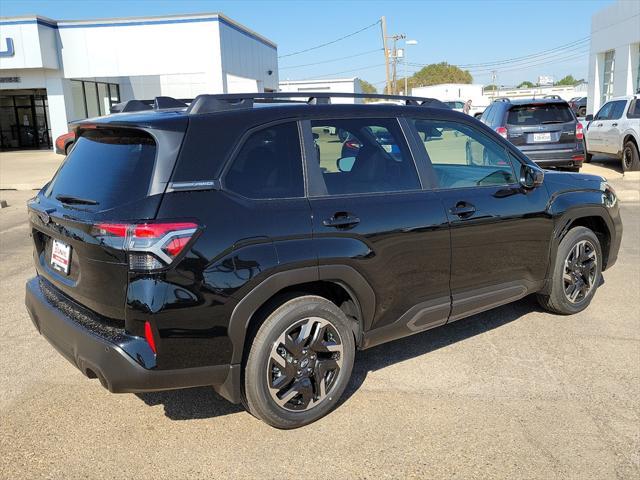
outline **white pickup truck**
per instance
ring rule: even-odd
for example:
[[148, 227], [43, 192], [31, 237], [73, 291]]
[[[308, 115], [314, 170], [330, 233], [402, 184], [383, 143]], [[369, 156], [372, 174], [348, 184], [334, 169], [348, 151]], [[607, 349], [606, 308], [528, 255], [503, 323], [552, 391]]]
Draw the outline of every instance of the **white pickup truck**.
[[610, 100], [602, 106], [595, 116], [589, 115], [585, 118], [587, 125], [585, 132], [585, 144], [586, 156], [585, 161], [589, 162], [594, 154], [602, 154], [616, 157], [621, 160], [623, 171], [640, 170], [639, 148], [640, 144], [640, 95], [619, 97]]

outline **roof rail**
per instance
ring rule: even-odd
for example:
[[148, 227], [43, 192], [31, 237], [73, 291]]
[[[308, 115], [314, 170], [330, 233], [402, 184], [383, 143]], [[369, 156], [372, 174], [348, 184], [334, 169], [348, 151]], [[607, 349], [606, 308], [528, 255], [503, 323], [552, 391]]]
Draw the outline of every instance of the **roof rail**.
[[305, 103], [315, 105], [330, 103], [331, 98], [353, 98], [395, 100], [403, 100], [407, 105], [432, 107], [449, 109], [449, 107], [440, 101], [432, 98], [417, 97], [398, 95], [373, 94], [336, 92], [337, 93], [319, 92], [267, 92], [263, 93], [206, 94], [197, 96], [190, 104], [187, 113], [192, 114], [211, 113], [236, 109], [252, 108], [254, 103], [293, 102], [300, 98], [299, 103]]
[[509, 97], [498, 97], [494, 99], [494, 102], [506, 102], [510, 103], [511, 101]]
[[144, 100], [129, 100], [113, 105], [110, 109], [110, 113], [120, 113], [140, 111], [149, 110], [153, 110], [152, 101]]

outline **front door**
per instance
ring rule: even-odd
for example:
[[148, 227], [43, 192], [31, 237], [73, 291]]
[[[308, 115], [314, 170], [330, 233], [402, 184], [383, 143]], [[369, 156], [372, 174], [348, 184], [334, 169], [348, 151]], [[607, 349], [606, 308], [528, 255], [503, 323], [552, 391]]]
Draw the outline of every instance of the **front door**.
[[348, 118], [315, 120], [309, 124], [313, 134], [313, 160], [307, 163], [309, 176], [314, 186], [310, 199], [313, 216], [314, 243], [321, 267], [338, 264], [350, 266], [364, 277], [375, 293], [376, 312], [371, 319], [365, 319], [364, 331], [392, 329], [390, 336], [397, 337], [446, 323], [450, 310], [449, 274], [450, 270], [450, 249], [447, 219], [441, 203], [433, 192], [423, 190], [413, 157], [399, 122], [394, 118]]
[[624, 111], [627, 104], [627, 100], [618, 100], [610, 102], [612, 105], [607, 118], [602, 121], [601, 133], [603, 140], [603, 152], [614, 155], [619, 153], [621, 149], [621, 131]]
[[429, 157], [437, 181], [437, 193], [446, 211], [450, 223], [452, 256], [451, 270], [452, 311], [450, 321], [520, 298], [541, 286], [546, 274], [553, 221], [545, 212], [547, 197], [546, 189], [523, 190], [517, 181], [521, 164], [505, 147], [471, 124], [435, 120], [417, 119], [413, 123]]

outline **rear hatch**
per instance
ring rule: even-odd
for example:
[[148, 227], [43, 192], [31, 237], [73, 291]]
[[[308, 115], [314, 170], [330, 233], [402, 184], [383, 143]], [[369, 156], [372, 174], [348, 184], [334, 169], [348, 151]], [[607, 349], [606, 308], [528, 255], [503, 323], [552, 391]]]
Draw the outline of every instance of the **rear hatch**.
[[149, 220], [154, 218], [163, 194], [149, 195], [158, 149], [154, 138], [148, 133], [137, 129], [100, 127], [82, 132], [74, 148], [50, 182], [29, 204], [30, 223], [34, 246], [34, 258], [37, 272], [68, 296], [101, 315], [114, 319], [124, 319], [128, 277], [128, 260], [122, 246], [105, 237], [103, 228], [112, 222]]
[[576, 149], [576, 133], [577, 121], [568, 104], [564, 102], [551, 102], [547, 103], [537, 102], [529, 104], [514, 105], [508, 111], [506, 123], [508, 140], [522, 150], [527, 152], [538, 153], [564, 151], [570, 151]]

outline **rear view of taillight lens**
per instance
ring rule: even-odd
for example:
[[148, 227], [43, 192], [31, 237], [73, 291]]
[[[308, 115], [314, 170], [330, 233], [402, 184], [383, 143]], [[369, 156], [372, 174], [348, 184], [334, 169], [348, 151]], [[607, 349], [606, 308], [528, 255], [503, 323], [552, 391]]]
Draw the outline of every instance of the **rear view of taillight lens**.
[[154, 270], [166, 267], [182, 252], [198, 230], [198, 224], [190, 222], [153, 222], [138, 224], [108, 223], [101, 223], [94, 226], [93, 234], [96, 239], [111, 247], [127, 251], [129, 255], [130, 270], [143, 271]]
[[496, 128], [495, 131], [504, 138], [507, 139], [508, 137], [508, 131], [506, 127], [501, 126]]
[[575, 134], [576, 140], [583, 140], [584, 138], [584, 134], [583, 125], [579, 122], [577, 122], [576, 128], [576, 132]]

